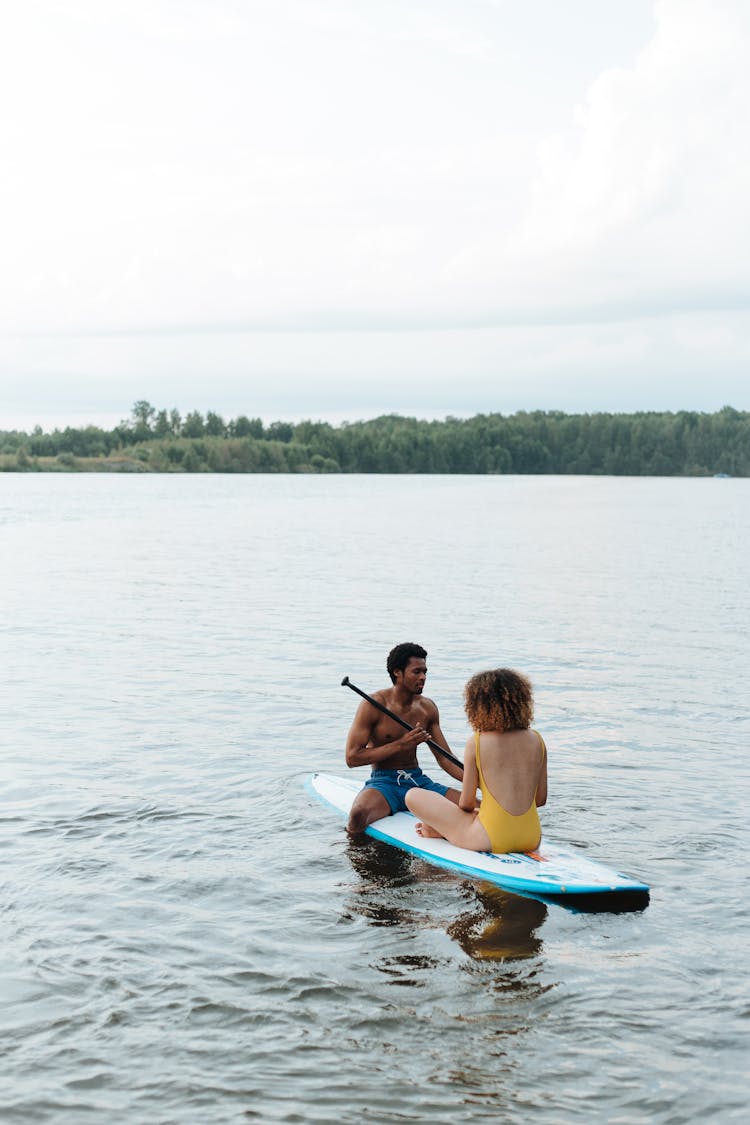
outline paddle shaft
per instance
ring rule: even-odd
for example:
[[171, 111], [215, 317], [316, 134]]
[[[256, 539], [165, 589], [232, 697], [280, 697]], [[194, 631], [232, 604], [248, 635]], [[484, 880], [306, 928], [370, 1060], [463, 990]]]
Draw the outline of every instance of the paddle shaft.
[[[345, 676], [341, 682], [342, 686], [347, 686], [376, 708], [402, 727], [409, 731], [415, 729], [409, 723], [369, 695], [357, 687]], [[442, 755], [463, 771], [463, 765], [458, 759], [429, 737], [425, 742], [433, 751]]]

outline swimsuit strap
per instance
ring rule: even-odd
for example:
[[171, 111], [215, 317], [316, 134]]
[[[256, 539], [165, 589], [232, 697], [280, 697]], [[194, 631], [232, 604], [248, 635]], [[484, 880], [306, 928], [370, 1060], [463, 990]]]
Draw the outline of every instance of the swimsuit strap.
[[480, 786], [482, 790], [486, 790], [486, 783], [483, 776], [480, 753], [480, 732], [475, 730], [475, 759], [477, 767]]

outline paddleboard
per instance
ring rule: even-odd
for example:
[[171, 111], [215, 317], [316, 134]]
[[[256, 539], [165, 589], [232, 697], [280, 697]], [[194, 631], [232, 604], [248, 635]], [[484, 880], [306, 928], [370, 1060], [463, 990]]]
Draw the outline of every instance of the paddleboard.
[[[365, 831], [370, 836], [418, 856], [428, 862], [474, 878], [485, 880], [507, 890], [547, 897], [603, 895], [648, 895], [648, 885], [605, 865], [592, 860], [577, 851], [544, 839], [537, 851], [530, 853], [491, 854], [462, 849], [443, 839], [424, 839], [416, 833], [416, 818], [409, 812], [400, 812], [373, 822]], [[347, 816], [354, 799], [361, 788], [361, 779], [341, 777], [317, 772], [308, 780], [308, 788], [319, 800]]]

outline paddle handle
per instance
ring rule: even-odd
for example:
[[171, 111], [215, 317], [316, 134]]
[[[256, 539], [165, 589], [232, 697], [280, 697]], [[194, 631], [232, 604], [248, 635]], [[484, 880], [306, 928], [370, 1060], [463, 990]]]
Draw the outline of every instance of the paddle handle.
[[[340, 684], [346, 686], [366, 700], [373, 706], [409, 732], [415, 728], [409, 723], [369, 695], [357, 687], [345, 675]], [[429, 737], [425, 742], [433, 751], [442, 755], [463, 771], [463, 765], [458, 759]]]

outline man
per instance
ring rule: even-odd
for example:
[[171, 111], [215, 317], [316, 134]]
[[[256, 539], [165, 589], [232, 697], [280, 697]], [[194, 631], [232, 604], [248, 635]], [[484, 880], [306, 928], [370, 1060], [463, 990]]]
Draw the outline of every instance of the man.
[[[447, 742], [440, 728], [438, 709], [434, 702], [422, 694], [427, 673], [426, 650], [417, 644], [405, 643], [395, 646], [388, 655], [387, 668], [393, 686], [374, 693], [373, 698], [409, 723], [415, 729], [406, 731], [366, 700], [359, 705], [346, 743], [346, 762], [349, 767], [372, 765], [372, 773], [353, 803], [347, 828], [350, 835], [357, 835], [375, 820], [406, 809], [405, 794], [410, 788], [417, 787], [435, 791], [458, 803], [460, 792], [433, 781], [418, 767], [417, 747], [429, 738], [449, 751]], [[449, 775], [460, 781], [462, 772], [460, 768], [433, 750], [436, 759]]]

